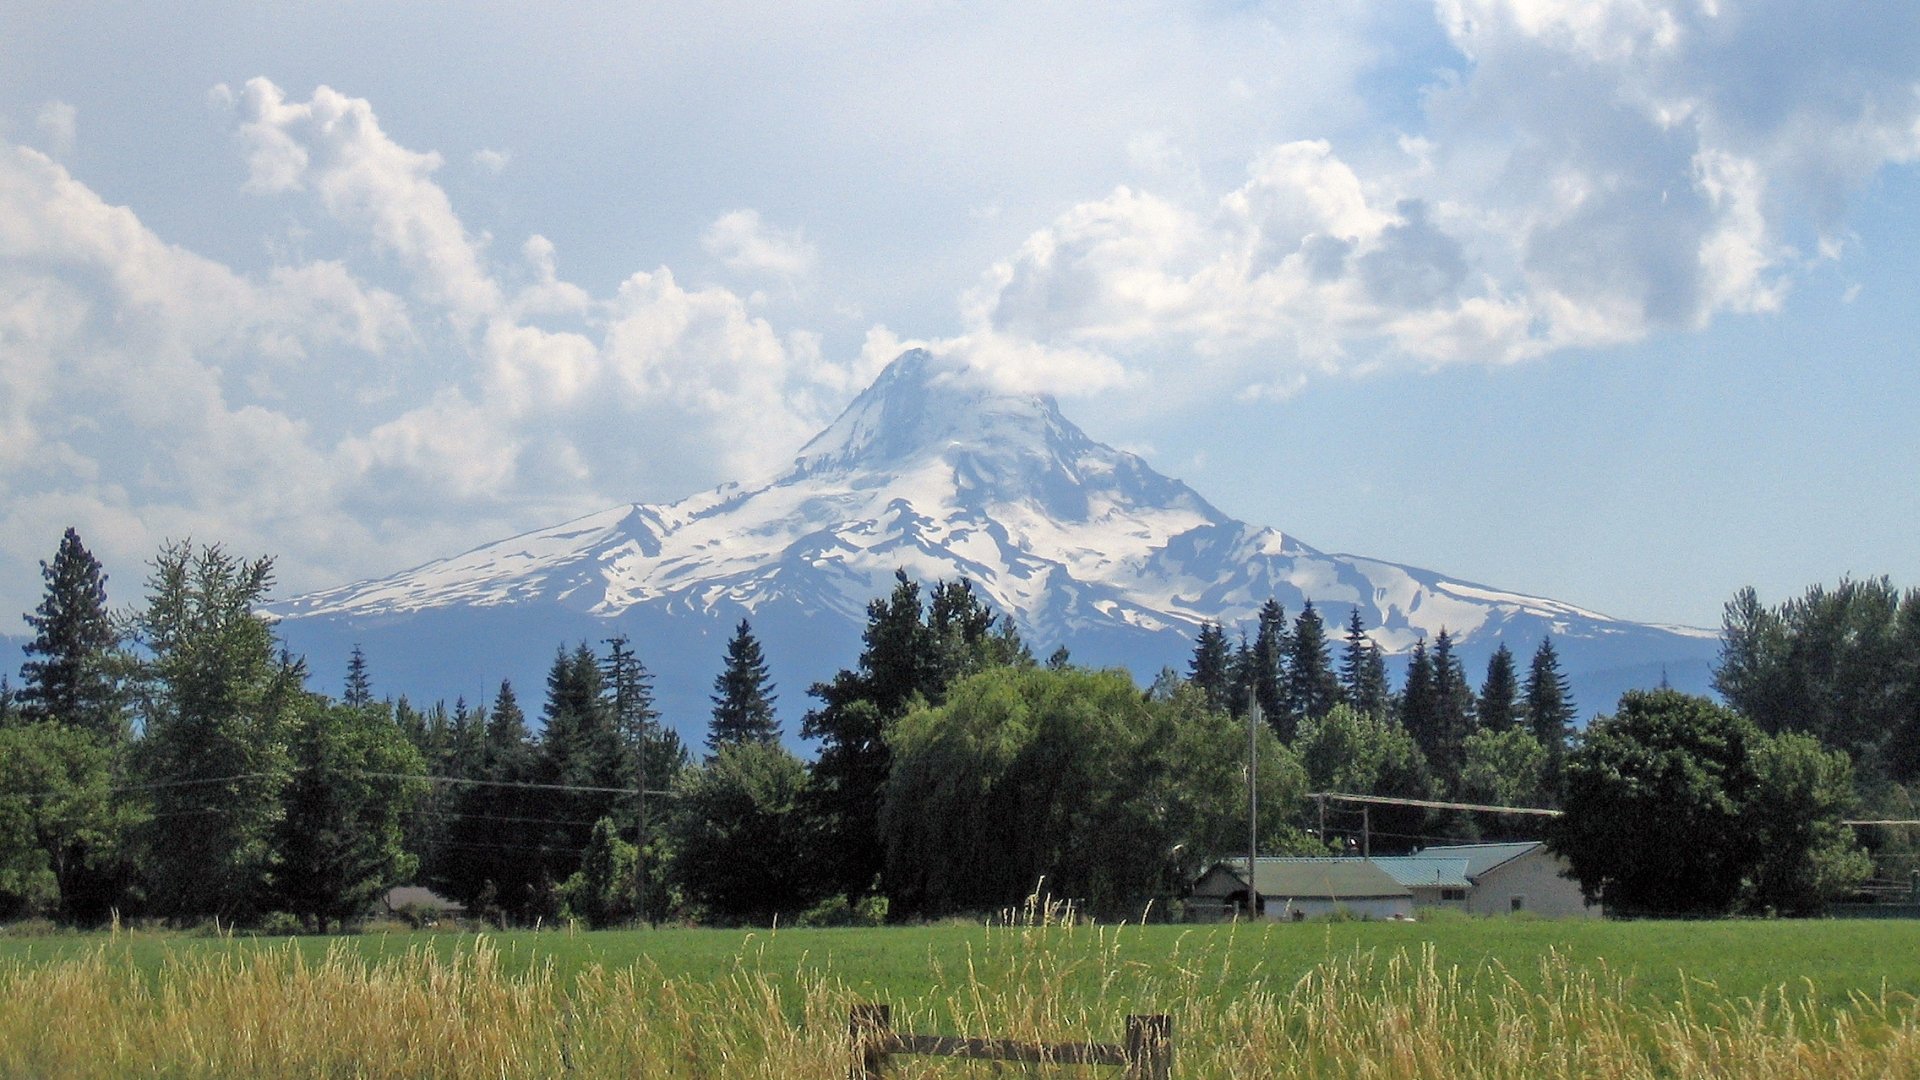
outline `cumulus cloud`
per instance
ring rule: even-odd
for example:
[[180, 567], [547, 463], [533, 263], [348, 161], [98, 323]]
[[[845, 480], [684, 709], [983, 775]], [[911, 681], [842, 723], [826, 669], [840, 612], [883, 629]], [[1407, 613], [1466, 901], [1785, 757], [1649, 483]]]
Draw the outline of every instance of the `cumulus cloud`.
[[[1512, 363], [1566, 348], [1616, 345], [1664, 331], [1697, 329], [1718, 315], [1778, 310], [1811, 250], [1835, 253], [1849, 197], [1882, 168], [1920, 155], [1920, 18], [1883, 8], [1816, 20], [1784, 2], [1721, 5], [1653, 0], [1438, 0], [1436, 17], [1465, 66], [1425, 88], [1421, 131], [1407, 133], [1393, 150], [1304, 139], [1276, 145], [1253, 160], [1239, 186], [1199, 198], [1126, 187], [1067, 209], [992, 268], [965, 304], [976, 333], [1021, 339], [1041, 348], [1094, 354], [1192, 386], [1233, 384], [1254, 395], [1293, 393], [1315, 374], [1401, 365]], [[1055, 364], [1064, 380], [1108, 379], [1098, 363]], [[1163, 143], [1145, 136], [1128, 151], [1159, 160]]]
[[472, 160], [475, 165], [487, 172], [497, 175], [503, 172], [511, 160], [511, 155], [505, 151], [487, 148], [483, 148], [475, 152], [472, 156]]
[[702, 236], [702, 247], [710, 254], [736, 273], [774, 277], [792, 281], [806, 276], [812, 271], [816, 258], [815, 248], [797, 231], [780, 230], [765, 224], [757, 210], [741, 209], [724, 214], [714, 221]]
[[[536, 234], [500, 266], [433, 177], [441, 158], [400, 145], [382, 129], [370, 103], [322, 87], [300, 102], [263, 78], [213, 97], [233, 109], [249, 193], [318, 210], [338, 247], [325, 258], [280, 257], [268, 270], [249, 275], [164, 241], [127, 208], [111, 205], [43, 152], [0, 144], [0, 439], [0, 549], [27, 565], [65, 523], [78, 524], [100, 550], [135, 566], [166, 536], [198, 535], [281, 555], [293, 578], [322, 583], [430, 556], [460, 542], [641, 496], [661, 498], [777, 467], [840, 401], [850, 376], [821, 357], [817, 337], [777, 331], [727, 289], [685, 287], [667, 267], [633, 273], [607, 296], [563, 279], [555, 244]], [[403, 283], [398, 291], [371, 283], [383, 276]]]

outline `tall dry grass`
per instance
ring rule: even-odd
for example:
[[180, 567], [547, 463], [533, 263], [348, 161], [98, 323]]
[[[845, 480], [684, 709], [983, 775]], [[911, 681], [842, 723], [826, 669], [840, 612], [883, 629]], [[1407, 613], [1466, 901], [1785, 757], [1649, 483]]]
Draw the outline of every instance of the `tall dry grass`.
[[[1038, 902], [1017, 918], [988, 929], [962, 963], [936, 972], [941, 990], [916, 1002], [895, 1002], [895, 1028], [1047, 1041], [1118, 1040], [1126, 1012], [1171, 1013], [1179, 1077], [1541, 1078], [1592, 1077], [1862, 1078], [1920, 1076], [1920, 1007], [1904, 994], [1822, 1004], [1809, 988], [1738, 1001], [1687, 998], [1663, 1007], [1637, 1006], [1617, 975], [1548, 954], [1527, 981], [1495, 968], [1467, 971], [1437, 963], [1432, 951], [1355, 952], [1281, 986], [1212, 937], [1184, 940], [1156, 964], [1124, 959], [1125, 927], [1079, 925]], [[848, 1068], [846, 1013], [858, 999], [825, 962], [769, 973], [750, 947], [718, 978], [665, 977], [645, 963], [615, 970], [592, 966], [563, 986], [551, 964], [510, 971], [493, 943], [483, 937], [448, 959], [422, 947], [386, 960], [363, 960], [344, 942], [312, 961], [290, 945], [211, 953], [182, 950], [154, 974], [132, 971], [112, 941], [78, 959], [0, 970], [0, 1077], [846, 1077]], [[899, 1057], [890, 1075], [921, 1077], [1093, 1074]]]

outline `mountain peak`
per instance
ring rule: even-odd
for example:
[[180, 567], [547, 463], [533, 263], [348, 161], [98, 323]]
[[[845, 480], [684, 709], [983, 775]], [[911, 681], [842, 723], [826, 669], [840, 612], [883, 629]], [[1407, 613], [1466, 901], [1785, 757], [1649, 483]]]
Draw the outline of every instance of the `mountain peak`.
[[963, 362], [915, 348], [900, 355], [827, 428], [801, 448], [794, 465], [797, 475], [894, 469], [926, 456], [943, 456], [956, 449], [976, 452], [990, 448], [1050, 456], [1075, 452], [1090, 440], [1061, 415], [1050, 396], [1001, 392], [989, 379]]

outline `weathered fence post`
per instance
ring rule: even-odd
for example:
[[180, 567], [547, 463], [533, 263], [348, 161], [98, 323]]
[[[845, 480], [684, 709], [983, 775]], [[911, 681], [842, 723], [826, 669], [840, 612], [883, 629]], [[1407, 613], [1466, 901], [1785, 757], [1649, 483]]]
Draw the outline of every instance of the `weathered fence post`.
[[1170, 1080], [1172, 1063], [1171, 1028], [1170, 1016], [1162, 1014], [1150, 1015], [1128, 1015], [1125, 1021], [1127, 1069], [1129, 1080]]
[[892, 1040], [890, 1006], [885, 1004], [857, 1004], [851, 1007], [849, 1018], [849, 1036], [853, 1050], [854, 1063], [850, 1075], [852, 1080], [882, 1080], [889, 1058], [888, 1049]]

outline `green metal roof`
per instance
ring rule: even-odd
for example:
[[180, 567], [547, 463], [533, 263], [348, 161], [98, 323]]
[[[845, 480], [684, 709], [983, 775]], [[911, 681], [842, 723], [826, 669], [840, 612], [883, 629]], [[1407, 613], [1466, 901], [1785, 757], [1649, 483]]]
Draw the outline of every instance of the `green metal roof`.
[[[1292, 897], [1307, 899], [1354, 899], [1410, 897], [1411, 892], [1372, 861], [1346, 858], [1263, 858], [1256, 860], [1255, 873], [1258, 893], [1265, 898]], [[1214, 869], [1225, 869], [1240, 881], [1245, 882], [1245, 863], [1222, 862]]]

